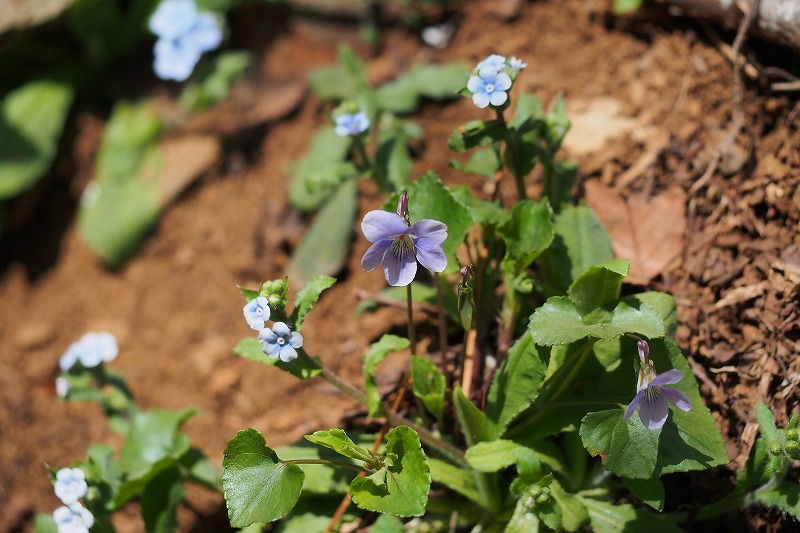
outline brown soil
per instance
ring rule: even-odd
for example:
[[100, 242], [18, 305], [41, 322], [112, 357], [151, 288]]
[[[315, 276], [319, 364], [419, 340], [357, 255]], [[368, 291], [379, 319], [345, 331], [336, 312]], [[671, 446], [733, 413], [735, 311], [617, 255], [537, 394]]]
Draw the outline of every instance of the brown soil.
[[[166, 212], [135, 258], [116, 271], [105, 270], [78, 237], [74, 217], [76, 199], [87, 178], [104, 118], [86, 110], [74, 113], [55, 168], [38, 188], [15, 202], [3, 240], [0, 279], [0, 531], [28, 530], [31, 515], [58, 507], [44, 465], [64, 465], [84, 456], [90, 443], [118, 442], [95, 405], [59, 402], [53, 386], [59, 355], [84, 332], [106, 330], [116, 334], [122, 352], [112, 366], [122, 372], [143, 408], [200, 408], [184, 431], [219, 466], [225, 444], [239, 429], [252, 426], [264, 433], [270, 446], [288, 443], [313, 430], [333, 427], [358, 407], [322, 382], [299, 382], [277, 370], [235, 357], [230, 350], [240, 338], [251, 334], [241, 316], [242, 299], [235, 285], [255, 287], [262, 280], [283, 277], [286, 263], [309, 221], [292, 213], [286, 201], [287, 164], [301, 155], [311, 134], [326, 119], [319, 102], [310, 95], [290, 117], [254, 129], [243, 115], [244, 129], [232, 134], [226, 124], [224, 156], [215, 169], [182, 195]], [[753, 403], [767, 401], [783, 424], [797, 404], [800, 270], [800, 121], [791, 93], [772, 92], [765, 67], [798, 68], [787, 52], [753, 44], [749, 55], [758, 75], [745, 79], [744, 127], [723, 155], [717, 171], [696, 188], [732, 118], [733, 69], [721, 50], [733, 39], [657, 11], [618, 19], [606, 12], [607, 3], [554, 0], [523, 4], [518, 17], [506, 21], [500, 14], [515, 2], [472, 2], [455, 13], [459, 28], [450, 46], [442, 51], [424, 47], [412, 31], [397, 25], [384, 30], [382, 52], [370, 59], [370, 73], [378, 80], [418, 62], [477, 61], [494, 52], [521, 57], [530, 65], [519, 80], [546, 104], [560, 91], [573, 112], [608, 96], [622, 103], [619, 116], [633, 118], [634, 128], [607, 138], [602, 150], [586, 151], [579, 141], [567, 155], [580, 163], [580, 190], [588, 180], [618, 186], [619, 196], [649, 199], [679, 189], [687, 227], [672, 260], [645, 287], [675, 294], [679, 309], [678, 341], [692, 364], [706, 400], [726, 438], [733, 465], [713, 475], [713, 484], [691, 475], [703, 490], [721, 493], [755, 439]], [[335, 23], [313, 16], [278, 17], [274, 9], [261, 6], [232, 14], [234, 47], [251, 49], [257, 58], [251, 80], [267, 95], [304, 78], [306, 69], [335, 61], [336, 44], [346, 40], [365, 58], [369, 52], [348, 20]], [[375, 292], [385, 287], [382, 275], [362, 273], [358, 262], [368, 243], [357, 237], [339, 284], [326, 293], [304, 327], [306, 346], [347, 379], [359, 383], [363, 352], [386, 329], [403, 324], [403, 311], [389, 308], [354, 320], [357, 288]], [[465, 178], [448, 167], [447, 137], [462, 121], [484, 117], [466, 98], [445, 105], [425, 103], [416, 117], [428, 136], [412, 175], [433, 169], [449, 184]], [[181, 530], [220, 530], [226, 521], [220, 497], [195, 489], [189, 496], [193, 511], [181, 509]], [[792, 519], [760, 508], [746, 511], [749, 530], [791, 529]], [[361, 184], [361, 215], [382, 201], [375, 188]], [[114, 518], [122, 532], [143, 529], [134, 509]]]

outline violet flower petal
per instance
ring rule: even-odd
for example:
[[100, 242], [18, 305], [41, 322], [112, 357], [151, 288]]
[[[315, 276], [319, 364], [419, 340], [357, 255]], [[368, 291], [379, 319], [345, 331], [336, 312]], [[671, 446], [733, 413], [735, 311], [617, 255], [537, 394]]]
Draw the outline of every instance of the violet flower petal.
[[385, 256], [391, 245], [392, 241], [391, 239], [384, 239], [374, 243], [366, 252], [361, 261], [361, 266], [364, 271], [371, 272], [381, 265], [384, 261]]
[[361, 228], [367, 240], [374, 243], [380, 240], [387, 239], [392, 239], [397, 236], [406, 233], [407, 227], [401, 217], [395, 213], [379, 210], [373, 210], [366, 214], [361, 224]]
[[692, 406], [691, 402], [687, 396], [682, 392], [678, 390], [669, 388], [663, 388], [662, 391], [667, 400], [679, 409], [686, 412], [690, 410]]
[[431, 239], [422, 237], [415, 241], [416, 249], [416, 255], [417, 259], [423, 267], [427, 268], [435, 272], [443, 272], [448, 263], [447, 259], [440, 245]]
[[389, 250], [384, 259], [384, 273], [388, 283], [393, 286], [406, 286], [412, 282], [416, 274], [417, 268], [417, 261], [415, 255], [409, 251], [405, 253], [397, 254], [393, 250]]
[[407, 233], [415, 239], [423, 237], [429, 239], [437, 244], [441, 244], [446, 240], [448, 235], [447, 230], [447, 226], [443, 223], [439, 221], [431, 219], [422, 219], [412, 224]]
[[633, 399], [628, 405], [625, 411], [623, 418], [626, 421], [631, 417], [633, 413], [639, 405], [640, 400], [642, 395], [642, 391], [636, 393]]
[[679, 382], [683, 377], [683, 372], [677, 369], [672, 369], [670, 370], [658, 375], [650, 382], [650, 386], [661, 386], [669, 384], [674, 384]]
[[639, 413], [642, 423], [651, 430], [660, 429], [666, 421], [669, 411], [666, 399], [661, 392], [660, 388], [651, 388], [643, 392], [639, 405]]

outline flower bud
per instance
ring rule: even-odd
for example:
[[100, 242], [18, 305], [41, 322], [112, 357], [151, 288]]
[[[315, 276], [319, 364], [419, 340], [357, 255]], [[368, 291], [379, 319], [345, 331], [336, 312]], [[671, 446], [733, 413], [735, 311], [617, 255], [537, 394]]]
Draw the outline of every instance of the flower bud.
[[792, 441], [796, 442], [800, 441], [800, 432], [796, 429], [787, 429], [785, 434], [788, 441]]
[[408, 193], [404, 191], [400, 196], [398, 201], [397, 214], [402, 218], [408, 223], [409, 221], [409, 217], [408, 208], [409, 198]]
[[800, 444], [796, 441], [788, 441], [785, 445], [785, 450], [793, 459], [797, 459], [800, 452]]
[[774, 456], [779, 456], [783, 453], [783, 449], [780, 443], [774, 442], [769, 447], [769, 453]]

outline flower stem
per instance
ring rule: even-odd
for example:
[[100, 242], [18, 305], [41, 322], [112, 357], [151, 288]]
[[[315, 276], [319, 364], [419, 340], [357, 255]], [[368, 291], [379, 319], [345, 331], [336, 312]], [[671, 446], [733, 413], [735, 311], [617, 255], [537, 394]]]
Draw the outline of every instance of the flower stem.
[[412, 355], [417, 355], [417, 347], [415, 329], [413, 319], [413, 304], [411, 283], [406, 286], [407, 292], [407, 307], [408, 329], [408, 333], [410, 344], [410, 348]]
[[352, 463], [342, 461], [318, 459], [294, 459], [292, 460], [281, 460], [282, 463], [287, 464], [314, 464], [335, 466], [357, 470], [368, 475], [374, 473], [374, 470]]
[[440, 371], [445, 377], [447, 386], [450, 386], [451, 380], [447, 373], [447, 357], [448, 345], [447, 340], [446, 317], [444, 306], [444, 300], [442, 284], [445, 282], [443, 276], [436, 274], [437, 301], [438, 319], [438, 326], [440, 350]]

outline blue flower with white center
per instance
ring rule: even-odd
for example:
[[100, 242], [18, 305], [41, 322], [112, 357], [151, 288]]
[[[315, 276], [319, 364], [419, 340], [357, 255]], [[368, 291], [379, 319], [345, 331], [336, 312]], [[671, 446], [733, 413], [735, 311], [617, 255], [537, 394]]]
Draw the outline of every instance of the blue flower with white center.
[[270, 309], [268, 305], [268, 299], [262, 295], [246, 303], [243, 309], [243, 313], [248, 326], [252, 329], [259, 331], [263, 329], [270, 316]]
[[194, 0], [163, 0], [158, 6], [151, 16], [148, 22], [148, 26], [151, 32], [161, 38], [169, 40], [178, 38], [186, 34], [193, 25], [197, 16], [197, 8]]
[[189, 78], [202, 53], [192, 40], [184, 36], [174, 40], [160, 39], [156, 42], [154, 49], [155, 54], [153, 66], [154, 71], [158, 77], [165, 80], [184, 81]]
[[279, 357], [283, 362], [290, 362], [299, 356], [295, 350], [303, 346], [303, 336], [297, 332], [291, 332], [290, 328], [283, 322], [275, 322], [272, 329], [266, 328], [262, 329], [258, 337], [264, 351], [269, 357], [274, 359]]
[[480, 62], [476, 65], [475, 70], [479, 71], [485, 68], [492, 69], [496, 71], [500, 71], [505, 65], [506, 59], [504, 56], [496, 54], [492, 54]]
[[520, 59], [512, 55], [508, 62], [510, 67], [516, 72], [518, 72], [523, 69], [527, 67], [527, 63]]
[[382, 264], [387, 282], [393, 286], [407, 286], [414, 280], [417, 269], [417, 260], [424, 267], [436, 272], [441, 272], [447, 267], [447, 260], [441, 245], [447, 239], [447, 227], [444, 223], [430, 219], [422, 219], [409, 226], [400, 214], [379, 210], [367, 212], [362, 222], [361, 227], [367, 240], [373, 243], [362, 258], [361, 265], [364, 270], [370, 272]]
[[66, 372], [78, 362], [82, 364], [84, 368], [93, 368], [102, 363], [112, 362], [118, 355], [118, 346], [116, 340], [112, 334], [106, 332], [100, 333], [91, 332], [86, 334], [70, 346], [60, 359], [59, 364], [62, 371]]
[[637, 393], [625, 410], [624, 417], [625, 422], [631, 417], [634, 411], [638, 409], [640, 418], [645, 427], [651, 430], [661, 429], [665, 423], [669, 413], [668, 402], [685, 411], [689, 411], [692, 406], [690, 400], [683, 392], [669, 388], [664, 388], [664, 385], [674, 384], [682, 380], [683, 374], [679, 369], [672, 369], [659, 375], [656, 372], [652, 363], [649, 359], [649, 346], [646, 340], [640, 340], [637, 345], [639, 356], [642, 362], [638, 377]]
[[53, 518], [56, 523], [59, 533], [88, 533], [90, 528], [94, 525], [94, 517], [90, 511], [78, 504], [70, 506], [62, 506], [55, 510], [53, 514]]
[[87, 493], [88, 487], [83, 470], [79, 468], [62, 468], [56, 474], [56, 481], [54, 485], [54, 491], [57, 497], [67, 506], [71, 506], [77, 503], [79, 498], [84, 497]]
[[68, 381], [64, 376], [60, 376], [55, 379], [55, 387], [56, 393], [59, 398], [65, 399], [70, 391], [70, 386]]
[[334, 117], [335, 125], [335, 133], [339, 136], [343, 137], [348, 136], [354, 136], [364, 132], [369, 128], [370, 122], [365, 112], [360, 111], [352, 114], [344, 114]]
[[483, 68], [475, 75], [470, 76], [467, 84], [467, 88], [472, 94], [472, 100], [477, 107], [482, 109], [487, 107], [490, 104], [496, 107], [503, 105], [508, 99], [507, 90], [511, 88], [512, 82], [508, 74], [503, 72], [499, 72], [491, 68]]

